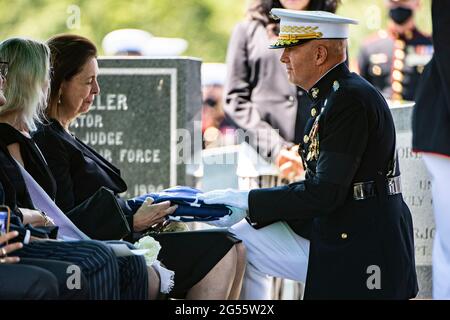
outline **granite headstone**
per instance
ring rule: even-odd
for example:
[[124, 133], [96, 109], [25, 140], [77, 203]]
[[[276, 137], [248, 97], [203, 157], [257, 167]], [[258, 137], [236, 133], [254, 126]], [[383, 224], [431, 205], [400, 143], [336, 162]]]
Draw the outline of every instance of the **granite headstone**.
[[432, 286], [431, 257], [435, 228], [432, 205], [431, 186], [431, 181], [429, 175], [420, 155], [412, 151], [412, 137], [411, 124], [413, 105], [390, 106], [396, 128], [397, 136], [397, 148], [401, 174], [403, 193], [404, 199], [411, 211], [413, 218], [416, 268], [419, 284], [419, 298], [430, 298], [432, 294]]
[[[137, 58], [102, 58], [98, 59], [100, 72], [98, 80], [101, 90], [88, 113], [81, 116], [72, 124], [71, 130], [83, 141], [98, 151], [101, 155], [120, 169], [122, 176], [128, 185], [128, 190], [124, 196], [131, 197], [177, 185], [192, 185], [189, 167], [193, 162], [186, 154], [193, 155], [195, 151], [200, 154], [201, 144], [201, 135], [199, 123], [201, 115], [200, 111], [201, 105], [200, 60], [192, 58]], [[193, 142], [196, 135], [199, 143]], [[187, 148], [180, 149], [181, 144]], [[183, 140], [184, 144], [179, 143]]]

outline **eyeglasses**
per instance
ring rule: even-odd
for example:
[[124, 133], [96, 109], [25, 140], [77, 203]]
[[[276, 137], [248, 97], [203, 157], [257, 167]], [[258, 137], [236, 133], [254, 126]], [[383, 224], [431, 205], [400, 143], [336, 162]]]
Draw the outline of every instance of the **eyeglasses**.
[[6, 62], [0, 61], [0, 76], [4, 77], [5, 78], [6, 78], [8, 71], [8, 66], [9, 66], [8, 62]]

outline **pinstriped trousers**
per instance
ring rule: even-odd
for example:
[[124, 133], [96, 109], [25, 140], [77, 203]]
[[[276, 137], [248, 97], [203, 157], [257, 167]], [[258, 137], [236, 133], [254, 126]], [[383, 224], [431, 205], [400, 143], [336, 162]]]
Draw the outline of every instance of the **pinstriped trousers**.
[[[106, 244], [99, 241], [91, 240], [83, 240], [81, 241], [66, 242], [52, 241], [36, 241], [24, 246], [22, 250], [17, 251], [17, 256], [28, 258], [32, 258], [49, 259], [68, 262], [79, 266], [88, 281], [89, 287], [89, 299], [98, 300], [114, 300], [123, 299], [127, 300], [136, 299], [147, 299], [148, 295], [148, 280], [147, 269], [143, 256], [116, 257], [112, 250]], [[110, 243], [116, 243], [119, 241], [110, 241]], [[132, 244], [126, 244], [131, 248]]]
[[[148, 299], [148, 275], [146, 262], [144, 256], [129, 256], [127, 257], [115, 257], [118, 263], [120, 283], [120, 300], [144, 300]], [[104, 241], [107, 243], [115, 243], [126, 244], [131, 249], [136, 249], [133, 245], [127, 242], [111, 240], [112, 241]]]

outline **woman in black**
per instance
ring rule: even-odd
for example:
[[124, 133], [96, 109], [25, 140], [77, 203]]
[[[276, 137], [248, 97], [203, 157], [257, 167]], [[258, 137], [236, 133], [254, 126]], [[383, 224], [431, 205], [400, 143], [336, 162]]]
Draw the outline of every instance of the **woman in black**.
[[[49, 47], [38, 41], [16, 38], [11, 38], [0, 43], [0, 61], [7, 61], [9, 69], [6, 85], [3, 89], [3, 78], [0, 78], [0, 189], [1, 203], [11, 208], [10, 229], [18, 232], [19, 236], [12, 241], [23, 242], [23, 246], [16, 253], [23, 263], [41, 267], [54, 274], [58, 281], [60, 298], [119, 299], [146, 299], [150, 297], [149, 291], [156, 297], [159, 281], [155, 271], [148, 270], [144, 259], [139, 256], [117, 257], [109, 246], [99, 241], [86, 240], [76, 241], [54, 241], [48, 240], [56, 238], [57, 228], [42, 212], [32, 199], [42, 193], [31, 192], [20, 167], [34, 175], [46, 188], [52, 189], [55, 185], [39, 151], [29, 135], [30, 130], [34, 127], [34, 120], [39, 117], [39, 111], [45, 104], [49, 75], [50, 53]], [[86, 279], [81, 282], [79, 287], [70, 289], [67, 285], [67, 273], [62, 264], [78, 267]], [[10, 262], [6, 258], [1, 257], [0, 262]], [[154, 277], [150, 281], [147, 272]], [[154, 285], [149, 289], [149, 283]], [[54, 260], [60, 262], [55, 265]], [[6, 73], [2, 70], [2, 76]]]
[[[117, 194], [124, 192], [127, 188], [125, 181], [121, 178], [119, 169], [99, 155], [95, 150], [86, 145], [69, 132], [69, 124], [80, 115], [88, 111], [100, 89], [97, 81], [98, 67], [96, 58], [97, 52], [95, 45], [86, 38], [73, 35], [60, 35], [47, 41], [52, 53], [52, 63], [53, 71], [51, 85], [51, 95], [46, 113], [51, 122], [47, 125], [42, 125], [33, 137], [41, 150], [56, 181], [56, 203], [66, 213], [90, 197], [101, 187], [107, 187]], [[171, 296], [194, 299], [238, 299], [245, 263], [245, 254], [243, 245], [229, 232], [207, 231], [197, 232], [163, 233], [154, 237], [161, 243], [162, 248], [158, 259], [168, 268], [175, 271], [175, 286]], [[172, 213], [174, 209], [169, 203], [154, 205], [145, 204], [134, 213], [123, 199], [117, 196], [120, 205], [126, 216], [132, 233], [143, 232], [162, 220], [166, 215]], [[78, 221], [78, 226], [83, 230], [83, 221]], [[51, 188], [45, 190], [51, 193]]]
[[[8, 243], [19, 236], [19, 231], [11, 231], [4, 234], [0, 232], [0, 300], [9, 299], [25, 300], [70, 299], [88, 299], [87, 283], [85, 277], [81, 278], [80, 287], [83, 290], [68, 290], [66, 282], [68, 277], [66, 272], [71, 265], [71, 263], [53, 260], [20, 258], [13, 253], [23, 247], [22, 242]], [[3, 93], [3, 85], [6, 74], [6, 69], [0, 69], [0, 107], [7, 103]], [[5, 201], [5, 192], [0, 182], [0, 202], [2, 205]], [[9, 230], [9, 225], [4, 229]]]

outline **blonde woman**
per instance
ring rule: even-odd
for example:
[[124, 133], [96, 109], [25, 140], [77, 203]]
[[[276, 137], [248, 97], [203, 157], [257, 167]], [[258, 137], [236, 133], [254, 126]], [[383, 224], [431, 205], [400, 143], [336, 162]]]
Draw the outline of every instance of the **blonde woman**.
[[32, 203], [37, 195], [29, 189], [21, 170], [20, 165], [32, 176], [43, 189], [55, 190], [55, 183], [38, 148], [30, 136], [30, 131], [35, 129], [35, 122], [40, 122], [45, 108], [49, 84], [50, 50], [46, 44], [36, 41], [18, 38], [11, 38], [0, 43], [0, 61], [8, 62], [9, 70], [4, 91], [6, 102], [0, 109], [0, 182], [3, 187], [5, 204], [12, 208], [12, 220], [22, 232], [25, 245], [17, 254], [20, 258], [38, 258], [65, 261], [78, 266], [89, 282], [89, 299], [145, 299], [156, 296], [158, 287], [157, 275], [150, 270], [149, 278], [144, 258], [135, 256], [131, 257], [117, 258], [110, 248], [101, 242], [88, 240], [70, 242], [58, 241], [48, 241], [48, 237], [55, 237], [55, 229], [51, 221]]

